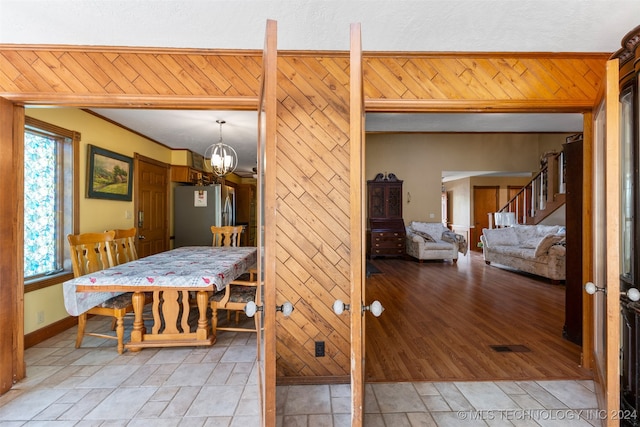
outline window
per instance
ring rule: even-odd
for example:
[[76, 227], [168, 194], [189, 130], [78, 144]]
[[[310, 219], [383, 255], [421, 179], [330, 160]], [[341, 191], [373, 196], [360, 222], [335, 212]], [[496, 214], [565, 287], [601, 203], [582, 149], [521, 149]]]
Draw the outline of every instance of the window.
[[73, 177], [76, 169], [79, 134], [26, 116], [24, 139], [24, 278], [27, 285], [37, 283], [60, 282], [48, 280], [70, 271], [69, 251], [66, 236], [77, 229], [74, 215], [77, 198], [77, 180]]

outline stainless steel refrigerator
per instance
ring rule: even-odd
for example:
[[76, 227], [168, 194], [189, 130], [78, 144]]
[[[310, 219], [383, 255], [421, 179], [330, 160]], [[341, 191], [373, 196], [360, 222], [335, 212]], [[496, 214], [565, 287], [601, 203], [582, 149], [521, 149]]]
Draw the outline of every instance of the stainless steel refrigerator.
[[234, 225], [235, 217], [235, 194], [232, 187], [216, 184], [208, 186], [180, 186], [175, 188], [174, 193], [174, 248], [185, 246], [210, 246], [212, 242], [211, 226]]

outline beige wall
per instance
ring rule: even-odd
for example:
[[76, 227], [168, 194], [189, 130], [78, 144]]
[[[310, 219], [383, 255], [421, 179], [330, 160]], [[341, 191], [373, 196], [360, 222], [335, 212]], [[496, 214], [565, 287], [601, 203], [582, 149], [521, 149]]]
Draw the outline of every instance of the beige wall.
[[[79, 203], [80, 215], [80, 232], [100, 231], [117, 228], [130, 228], [134, 226], [133, 201], [117, 201], [86, 198], [87, 145], [90, 144], [131, 157], [136, 153], [167, 163], [171, 163], [171, 150], [156, 143], [125, 130], [79, 109], [69, 108], [28, 108], [25, 115], [71, 130], [81, 132], [79, 182], [81, 195]], [[59, 284], [25, 294], [24, 310], [25, 316], [25, 334], [29, 333], [69, 316], [63, 305], [62, 285]], [[44, 323], [37, 323], [37, 312], [44, 312]]]
[[80, 232], [100, 231], [105, 229], [120, 228], [130, 228], [134, 226], [133, 213], [134, 201], [117, 201], [86, 198], [87, 145], [90, 144], [131, 157], [136, 153], [167, 163], [171, 164], [171, 150], [156, 143], [103, 120], [95, 116], [78, 109], [66, 108], [34, 108], [26, 110], [26, 115], [72, 130], [80, 132], [82, 137], [80, 144], [80, 168], [79, 172], [80, 182]]
[[[541, 154], [553, 150], [560, 151], [568, 134], [366, 134], [366, 161], [365, 174], [367, 180], [374, 178], [377, 173], [393, 173], [403, 181], [403, 215], [406, 224], [415, 220], [424, 221], [441, 221], [441, 191], [443, 171], [486, 171], [531, 172], [539, 170]], [[470, 199], [470, 192], [474, 183], [468, 179], [468, 183], [462, 182], [455, 184], [456, 189], [453, 193], [453, 205], [455, 209], [453, 220], [457, 225], [468, 226], [472, 224], [472, 203]], [[515, 178], [511, 180], [500, 179], [500, 186], [505, 185], [500, 197], [506, 202], [506, 185], [523, 185], [522, 179]], [[475, 185], [497, 185], [493, 184], [475, 183]]]
[[468, 227], [472, 222], [472, 213], [471, 209], [472, 205], [471, 197], [472, 193], [471, 188], [470, 178], [463, 178], [446, 183], [445, 188], [450, 198], [449, 203], [451, 210], [448, 220], [449, 224], [464, 227]]

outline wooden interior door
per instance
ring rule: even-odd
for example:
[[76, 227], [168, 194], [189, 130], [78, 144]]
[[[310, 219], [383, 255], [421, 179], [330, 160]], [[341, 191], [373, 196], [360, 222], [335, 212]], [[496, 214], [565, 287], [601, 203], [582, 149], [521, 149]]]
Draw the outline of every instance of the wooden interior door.
[[620, 375], [619, 362], [620, 340], [620, 308], [619, 261], [620, 245], [619, 241], [620, 219], [619, 132], [619, 98], [618, 60], [607, 61], [603, 95], [596, 104], [593, 114], [593, 128], [592, 209], [593, 215], [592, 232], [592, 263], [591, 282], [601, 289], [592, 296], [591, 310], [592, 324], [591, 355], [599, 407], [607, 417], [603, 422], [604, 426], [619, 426], [619, 420], [612, 417], [620, 408]]
[[474, 227], [471, 231], [472, 239], [470, 243], [469, 248], [473, 250], [481, 250], [478, 245], [483, 228], [489, 228], [488, 214], [498, 211], [499, 186], [473, 186], [474, 220]]
[[275, 270], [276, 260], [276, 175], [275, 170], [277, 103], [277, 22], [269, 19], [267, 22], [263, 55], [263, 64], [261, 88], [259, 99], [258, 120], [258, 151], [257, 216], [258, 278], [263, 278], [260, 288], [263, 297], [264, 309], [256, 314], [258, 318], [257, 363], [260, 411], [262, 421], [261, 425], [271, 427], [276, 425], [276, 287], [276, 274]]
[[139, 257], [143, 257], [168, 250], [169, 246], [169, 201], [170, 165], [136, 154], [134, 160], [135, 179], [134, 186], [135, 225], [138, 229], [137, 250]]
[[363, 425], [364, 404], [365, 352], [365, 323], [363, 313], [363, 308], [365, 297], [365, 216], [364, 208], [365, 204], [364, 189], [365, 133], [363, 79], [361, 33], [360, 23], [351, 25], [350, 30], [350, 203], [351, 207], [350, 230], [350, 259], [352, 275], [351, 280], [350, 300], [351, 356], [351, 427], [359, 427]]

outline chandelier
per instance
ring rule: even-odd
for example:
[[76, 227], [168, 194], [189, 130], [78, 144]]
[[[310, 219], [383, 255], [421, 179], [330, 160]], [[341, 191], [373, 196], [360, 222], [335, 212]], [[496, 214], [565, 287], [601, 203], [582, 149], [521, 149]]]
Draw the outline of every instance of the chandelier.
[[206, 161], [210, 164], [212, 172], [219, 177], [223, 177], [235, 171], [237, 164], [237, 153], [232, 147], [224, 143], [223, 144], [222, 131], [222, 125], [227, 122], [223, 120], [216, 120], [220, 127], [219, 140], [217, 143], [213, 144], [206, 149], [204, 155]]

